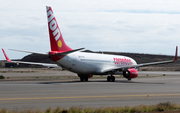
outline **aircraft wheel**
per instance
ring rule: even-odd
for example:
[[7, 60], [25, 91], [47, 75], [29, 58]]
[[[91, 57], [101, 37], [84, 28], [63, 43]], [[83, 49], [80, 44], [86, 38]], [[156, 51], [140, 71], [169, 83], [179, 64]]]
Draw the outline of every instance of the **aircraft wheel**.
[[82, 81], [84, 81], [84, 77], [82, 76], [80, 76], [80, 81], [84, 82]]
[[84, 78], [85, 81], [88, 81], [88, 76], [85, 75]]
[[128, 79], [128, 81], [131, 81], [131, 79]]
[[112, 81], [111, 80], [111, 76], [108, 76], [107, 79], [108, 82]]
[[107, 79], [108, 82], [113, 81], [111, 82], [115, 82], [115, 77], [113, 76], [108, 76]]
[[80, 77], [80, 81], [84, 82], [82, 81], [88, 81], [88, 76], [84, 75], [77, 75]]
[[115, 77], [113, 75], [111, 78], [112, 82], [115, 82]]

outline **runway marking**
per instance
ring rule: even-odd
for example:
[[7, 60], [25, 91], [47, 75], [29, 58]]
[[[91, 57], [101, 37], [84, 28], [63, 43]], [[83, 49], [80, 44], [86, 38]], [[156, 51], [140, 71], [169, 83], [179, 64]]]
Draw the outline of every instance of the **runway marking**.
[[[50, 99], [74, 99], [89, 98], [105, 98], [109, 97], [113, 98], [120, 97], [147, 97], [147, 95], [113, 95], [111, 96], [76, 96], [72, 97], [74, 96], [70, 97], [41, 97], [27, 98], [0, 98], [0, 100], [35, 100]], [[180, 94], [151, 94], [150, 93], [149, 98], [151, 97], [164, 96], [180, 96]]]
[[[0, 91], [0, 93], [14, 92], [53, 92], [64, 91], [68, 91], [66, 92], [70, 91], [74, 91], [73, 92], [75, 91], [106, 91], [110, 89], [100, 89], [100, 90], [99, 89], [95, 90], [91, 90], [87, 89], [89, 90], [40, 90], [34, 91], [36, 90], [32, 91]], [[117, 90], [115, 91], [121, 90], [119, 91], [126, 90], [138, 90], [136, 89], [111, 89], [112, 90]]]

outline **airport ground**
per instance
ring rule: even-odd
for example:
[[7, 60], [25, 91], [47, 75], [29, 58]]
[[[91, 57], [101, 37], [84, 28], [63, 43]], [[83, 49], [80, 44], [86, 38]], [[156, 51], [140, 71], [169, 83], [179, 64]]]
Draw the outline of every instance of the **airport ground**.
[[5, 108], [11, 109], [18, 108], [20, 109], [25, 108], [39, 108], [43, 110], [49, 107], [55, 108], [59, 106], [67, 108], [74, 106], [83, 107], [91, 107], [98, 108], [96, 107], [117, 106], [127, 106], [144, 105], [150, 105], [157, 104], [161, 102], [169, 102], [176, 103], [180, 104], [180, 71], [139, 71], [139, 77], [131, 81], [127, 81], [124, 77], [116, 76], [116, 82], [107, 82], [106, 77], [96, 76], [89, 80], [89, 82], [80, 82], [80, 81], [76, 74], [66, 71], [60, 71], [57, 69], [48, 70], [46, 69], [24, 69], [0, 68], [0, 75], [2, 75], [6, 78], [0, 81], [0, 109]]

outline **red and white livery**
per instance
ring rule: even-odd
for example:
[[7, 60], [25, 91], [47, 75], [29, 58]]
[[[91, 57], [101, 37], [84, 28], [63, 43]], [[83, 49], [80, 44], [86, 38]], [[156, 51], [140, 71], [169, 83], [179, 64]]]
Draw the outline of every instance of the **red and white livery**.
[[111, 75], [107, 77], [107, 81], [115, 81], [115, 77], [112, 75], [117, 74], [122, 74], [126, 79], [130, 80], [133, 78], [137, 78], [138, 74], [137, 68], [143, 66], [154, 65], [158, 64], [171, 63], [176, 61], [177, 59], [177, 50], [178, 48], [176, 46], [175, 58], [174, 60], [157, 62], [145, 63], [141, 64], [137, 64], [135, 60], [131, 58], [126, 56], [114, 55], [103, 54], [93, 53], [81, 52], [79, 51], [85, 48], [76, 49], [72, 49], [68, 46], [66, 44], [64, 40], [57, 22], [51, 7], [47, 6], [46, 8], [47, 14], [48, 25], [50, 41], [51, 49], [48, 54], [46, 53], [42, 53], [26, 51], [18, 50], [13, 50], [16, 51], [25, 52], [38, 54], [49, 55], [49, 58], [57, 64], [39, 63], [31, 62], [15, 61], [11, 61], [8, 57], [3, 49], [2, 50], [4, 54], [7, 61], [10, 62], [21, 63], [32, 64], [41, 65], [49, 67], [61, 67], [72, 72], [77, 73], [80, 78], [81, 81], [88, 81], [88, 77], [89, 78], [93, 77], [93, 75]]

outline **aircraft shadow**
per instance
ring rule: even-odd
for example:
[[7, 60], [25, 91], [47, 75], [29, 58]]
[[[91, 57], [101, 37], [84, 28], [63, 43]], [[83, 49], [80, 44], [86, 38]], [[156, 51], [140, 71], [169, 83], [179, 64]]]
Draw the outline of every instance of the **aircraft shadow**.
[[139, 82], [131, 81], [123, 80], [125, 81], [121, 80], [123, 81], [115, 81], [115, 83], [129, 83], [136, 84], [134, 83], [141, 84], [164, 84], [166, 83], [161, 83], [149, 82]]
[[92, 83], [99, 82], [103, 83], [101, 82], [109, 84], [107, 83], [118, 83], [133, 84], [166, 84], [164, 83], [147, 82], [137, 82], [133, 81], [121, 80], [117, 80], [114, 82], [108, 82], [105, 80], [97, 80], [85, 82], [82, 82], [78, 80], [72, 80], [68, 81], [54, 81], [40, 82], [37, 84], [55, 84], [68, 83], [68, 84], [71, 83]]

